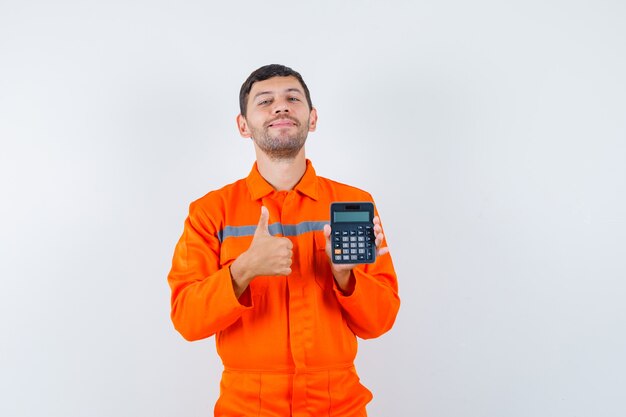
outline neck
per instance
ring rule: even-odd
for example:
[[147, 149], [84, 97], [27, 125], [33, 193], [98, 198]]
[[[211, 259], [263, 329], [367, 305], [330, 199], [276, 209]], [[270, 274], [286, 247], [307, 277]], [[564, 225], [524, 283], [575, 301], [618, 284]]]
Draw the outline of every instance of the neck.
[[293, 189], [298, 183], [306, 171], [306, 160], [304, 146], [294, 159], [271, 159], [259, 149], [255, 147], [257, 159], [257, 167], [262, 177], [277, 191], [288, 191]]

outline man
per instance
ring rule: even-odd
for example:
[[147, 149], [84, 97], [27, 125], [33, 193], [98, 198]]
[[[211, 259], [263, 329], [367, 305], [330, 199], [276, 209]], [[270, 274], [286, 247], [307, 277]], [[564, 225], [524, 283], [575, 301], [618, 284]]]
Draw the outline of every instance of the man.
[[372, 201], [371, 196], [364, 191], [317, 176], [305, 153], [304, 145], [308, 134], [316, 129], [317, 111], [312, 105], [308, 88], [299, 73], [280, 65], [268, 65], [255, 70], [241, 87], [237, 126], [242, 137], [252, 139], [256, 153], [256, 161], [248, 177], [208, 194], [191, 204], [182, 236], [177, 244], [168, 281], [172, 290], [171, 317], [176, 329], [189, 341], [215, 336], [217, 349], [224, 365], [219, 398], [215, 406], [215, 416], [342, 416], [366, 416], [365, 406], [373, 396], [360, 382], [353, 365], [357, 347], [356, 336], [366, 339], [379, 336], [392, 327], [399, 307], [396, 276], [378, 217], [374, 217], [377, 257], [374, 264], [333, 264], [330, 260], [330, 203], [337, 201]]

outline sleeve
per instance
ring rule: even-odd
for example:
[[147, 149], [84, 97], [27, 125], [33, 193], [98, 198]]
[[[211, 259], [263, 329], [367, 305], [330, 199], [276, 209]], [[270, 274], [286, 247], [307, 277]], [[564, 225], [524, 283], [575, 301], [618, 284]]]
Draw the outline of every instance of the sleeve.
[[[359, 337], [363, 339], [376, 338], [391, 329], [395, 321], [400, 305], [397, 279], [390, 253], [377, 257], [375, 263], [358, 265], [351, 270], [355, 280], [354, 290], [348, 295], [343, 294], [335, 282], [334, 287], [335, 294], [344, 312], [344, 316], [352, 331]], [[386, 236], [382, 245], [386, 247]]]
[[192, 204], [188, 217], [185, 222], [183, 233], [175, 248], [171, 270], [168, 276], [168, 283], [171, 289], [171, 318], [175, 328], [185, 339], [192, 341], [209, 337], [232, 324], [246, 311], [252, 307], [242, 305], [236, 297], [232, 285], [229, 265], [220, 265], [220, 244], [215, 230], [210, 230], [208, 219]]

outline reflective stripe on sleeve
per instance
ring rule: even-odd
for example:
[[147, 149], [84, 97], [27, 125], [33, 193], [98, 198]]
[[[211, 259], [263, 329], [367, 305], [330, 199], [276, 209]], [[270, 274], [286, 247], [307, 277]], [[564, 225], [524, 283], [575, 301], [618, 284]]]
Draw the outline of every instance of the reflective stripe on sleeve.
[[[273, 235], [281, 235], [287, 237], [291, 237], [298, 236], [305, 233], [318, 231], [322, 231], [325, 224], [329, 222], [315, 221], [305, 221], [294, 225], [283, 225], [280, 223], [274, 223], [269, 226], [269, 232]], [[232, 237], [240, 237], [253, 236], [257, 226], [255, 225], [248, 225], [246, 226], [227, 226], [222, 230], [218, 232], [218, 238], [221, 243], [227, 238]]]

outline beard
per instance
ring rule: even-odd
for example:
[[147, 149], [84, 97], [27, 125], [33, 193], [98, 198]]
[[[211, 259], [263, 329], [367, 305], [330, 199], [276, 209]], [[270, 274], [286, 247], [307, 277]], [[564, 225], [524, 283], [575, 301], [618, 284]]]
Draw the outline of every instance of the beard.
[[268, 122], [260, 129], [250, 126], [252, 135], [252, 139], [256, 144], [270, 159], [277, 160], [293, 160], [303, 147], [306, 141], [308, 130], [309, 120], [303, 125], [298, 120], [284, 116], [280, 119], [288, 119], [295, 123], [296, 133], [289, 133], [287, 128], [283, 129], [277, 129], [272, 136], [269, 125], [275, 120]]

